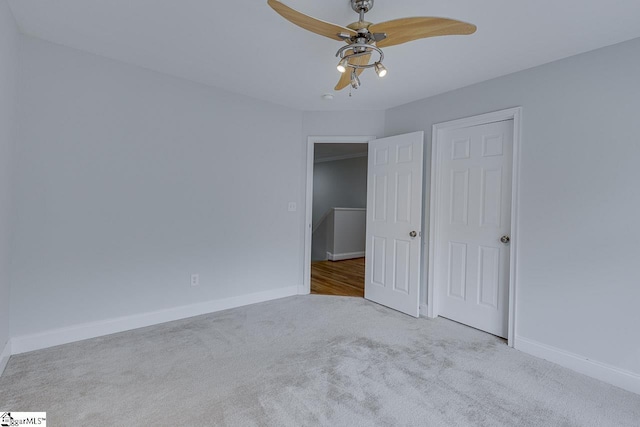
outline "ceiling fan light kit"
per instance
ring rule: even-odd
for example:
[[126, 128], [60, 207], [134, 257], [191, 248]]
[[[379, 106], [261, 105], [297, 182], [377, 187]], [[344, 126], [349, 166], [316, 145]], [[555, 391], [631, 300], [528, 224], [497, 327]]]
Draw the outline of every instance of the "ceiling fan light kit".
[[[344, 27], [317, 19], [301, 13], [285, 5], [277, 0], [267, 0], [268, 5], [283, 17], [293, 23], [307, 30], [332, 39], [347, 43], [337, 51], [336, 56], [340, 58], [337, 68], [342, 75], [334, 90], [341, 90], [350, 85], [356, 90], [360, 85], [359, 75], [367, 68], [374, 68], [377, 75], [381, 77], [387, 76], [387, 69], [383, 64], [384, 54], [381, 48], [396, 45], [423, 38], [448, 35], [467, 35], [472, 34], [477, 30], [475, 25], [447, 18], [423, 17], [403, 18], [376, 24], [365, 21], [364, 15], [373, 8], [374, 0], [350, 0], [352, 9], [359, 14], [359, 20]], [[377, 60], [370, 62], [372, 55], [377, 55]]]
[[348, 58], [342, 58], [337, 66], [337, 70], [341, 73], [345, 73], [347, 69], [348, 63]]

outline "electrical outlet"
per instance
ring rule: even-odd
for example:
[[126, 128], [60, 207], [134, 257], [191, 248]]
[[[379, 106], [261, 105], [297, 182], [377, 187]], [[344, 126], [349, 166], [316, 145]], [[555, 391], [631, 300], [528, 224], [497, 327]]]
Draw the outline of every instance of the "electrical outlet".
[[295, 212], [297, 210], [297, 206], [296, 202], [289, 202], [288, 205], [288, 211], [291, 212]]
[[199, 274], [192, 274], [191, 277], [191, 286], [199, 286]]

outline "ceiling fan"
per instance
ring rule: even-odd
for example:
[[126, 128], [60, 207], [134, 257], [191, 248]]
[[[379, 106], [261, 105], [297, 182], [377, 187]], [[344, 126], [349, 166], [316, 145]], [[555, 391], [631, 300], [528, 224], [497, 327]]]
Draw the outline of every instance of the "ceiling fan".
[[[359, 75], [367, 68], [374, 68], [379, 77], [383, 77], [388, 73], [382, 62], [385, 56], [380, 48], [392, 46], [423, 38], [448, 35], [467, 35], [472, 34], [477, 30], [475, 25], [452, 19], [435, 17], [414, 17], [397, 19], [376, 24], [371, 23], [364, 20], [365, 13], [373, 8], [374, 0], [350, 0], [352, 9], [359, 14], [359, 20], [345, 27], [320, 20], [296, 11], [277, 0], [267, 0], [268, 4], [279, 14], [291, 22], [307, 30], [332, 39], [348, 43], [339, 49], [335, 56], [340, 58], [337, 68], [342, 75], [334, 90], [341, 90], [349, 85], [356, 90], [360, 85]], [[373, 53], [377, 54], [377, 60], [370, 62]]]

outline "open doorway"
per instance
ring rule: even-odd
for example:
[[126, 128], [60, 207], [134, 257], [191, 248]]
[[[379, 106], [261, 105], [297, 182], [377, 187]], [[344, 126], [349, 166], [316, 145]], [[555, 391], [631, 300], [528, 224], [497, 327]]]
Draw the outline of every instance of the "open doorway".
[[314, 145], [312, 221], [311, 293], [332, 295], [364, 297], [366, 224], [368, 143], [328, 143]]
[[309, 294], [311, 290], [311, 266], [313, 223], [313, 179], [315, 146], [319, 144], [342, 143], [368, 143], [367, 186], [365, 236], [365, 273], [364, 298], [415, 317], [419, 316], [420, 279], [421, 275], [422, 211], [423, 156], [424, 142], [424, 132], [415, 132], [378, 139], [371, 137], [309, 137], [307, 155], [306, 220], [303, 284], [299, 294]]
[[360, 137], [310, 137], [308, 146], [307, 181], [307, 228], [305, 262], [305, 277], [306, 293], [347, 296], [364, 297], [367, 187], [368, 141], [375, 138], [364, 136]]

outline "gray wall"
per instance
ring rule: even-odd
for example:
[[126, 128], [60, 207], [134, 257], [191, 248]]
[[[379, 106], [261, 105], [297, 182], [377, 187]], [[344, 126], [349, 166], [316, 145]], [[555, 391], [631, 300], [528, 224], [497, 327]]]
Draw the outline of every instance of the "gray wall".
[[333, 207], [366, 208], [367, 190], [367, 156], [348, 159], [315, 163], [313, 177], [313, 222], [314, 228], [328, 209]]
[[[23, 308], [13, 313], [11, 336], [17, 337], [63, 327], [270, 290], [302, 285], [306, 141], [307, 135], [383, 135], [385, 111], [365, 111], [348, 118], [342, 112], [300, 112], [20, 35], [20, 81], [18, 105], [18, 147], [14, 154], [15, 238], [11, 304]], [[189, 274], [200, 273], [200, 287], [189, 287]], [[298, 212], [287, 212], [287, 202], [298, 201]]]
[[351, 111], [347, 112], [339, 111], [328, 111], [304, 112], [303, 117], [302, 128], [304, 137], [311, 136], [369, 136], [383, 137], [385, 129], [385, 110], [374, 110], [372, 111]]
[[[13, 336], [106, 319], [275, 289], [299, 286], [302, 275], [302, 212], [287, 212], [288, 201], [295, 201], [302, 207], [304, 146], [301, 133], [302, 113], [31, 38], [21, 37], [21, 82], [19, 96], [19, 141], [15, 165], [16, 213], [12, 305], [21, 308], [13, 312]], [[190, 287], [190, 273], [200, 273], [200, 287]]]
[[12, 163], [11, 159], [14, 136], [15, 107], [18, 59], [17, 53], [18, 33], [16, 25], [10, 10], [6, 1], [1, 1], [0, 6], [0, 354], [4, 348], [10, 336], [10, 247], [11, 233], [10, 220], [12, 211], [11, 206], [11, 195]]
[[640, 322], [640, 279], [637, 268], [640, 255], [640, 112], [640, 39], [584, 54], [389, 110], [386, 117], [386, 135], [425, 130], [427, 137], [426, 164], [429, 164], [431, 126], [436, 123], [516, 106], [523, 106], [523, 123], [519, 216], [517, 318], [516, 333], [520, 336], [626, 370], [640, 374], [640, 341], [638, 333]]

